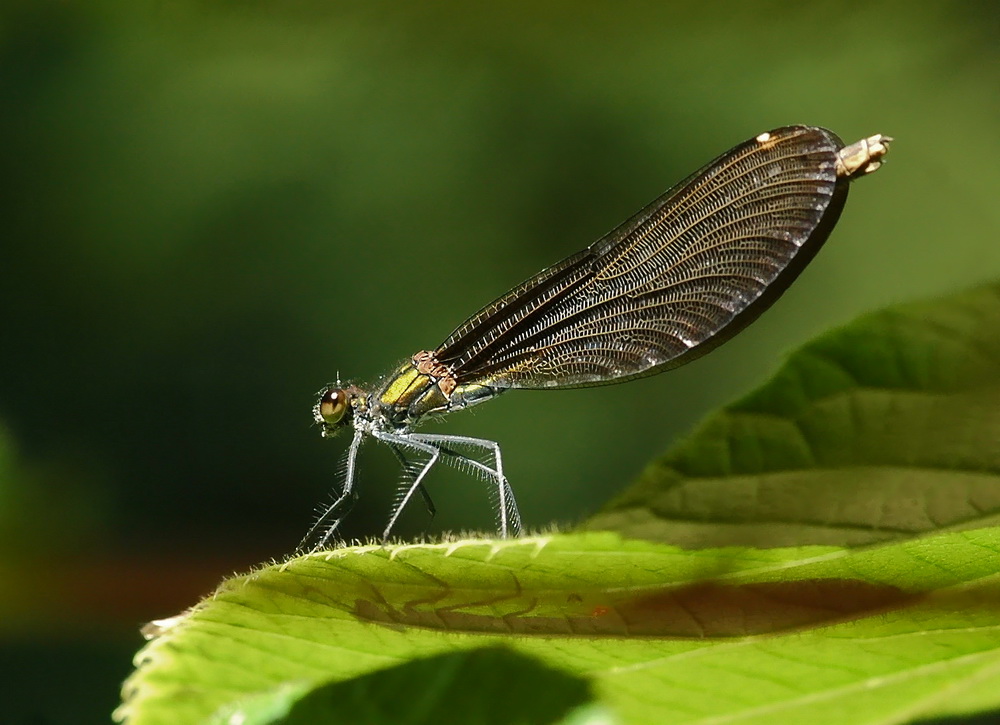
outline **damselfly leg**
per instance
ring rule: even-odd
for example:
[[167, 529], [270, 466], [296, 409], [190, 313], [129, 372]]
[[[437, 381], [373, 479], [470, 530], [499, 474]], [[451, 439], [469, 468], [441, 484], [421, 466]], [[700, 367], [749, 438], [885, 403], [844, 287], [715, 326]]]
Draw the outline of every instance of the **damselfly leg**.
[[[384, 530], [382, 537], [383, 542], [387, 540], [401, 513], [416, 491], [422, 488], [423, 479], [439, 458], [440, 452], [436, 446], [414, 439], [412, 435], [391, 433], [383, 431], [373, 431], [374, 436], [390, 445], [417, 451], [427, 454], [428, 458], [411, 482], [409, 486], [401, 492], [393, 506], [389, 520]], [[403, 470], [408, 470], [405, 466]]]
[[[411, 462], [407, 459], [398, 446], [389, 444], [391, 449], [396, 457], [404, 473], [403, 481], [405, 485], [409, 486], [418, 472], [411, 469]], [[429, 514], [432, 520], [436, 514], [436, 508], [425, 485], [421, 484], [417, 489]]]
[[344, 482], [339, 495], [327, 508], [310, 528], [297, 547], [297, 551], [306, 551], [312, 548], [309, 543], [315, 539], [317, 548], [322, 546], [332, 539], [339, 525], [351, 510], [357, 498], [357, 494], [354, 490], [354, 484], [356, 472], [356, 461], [361, 445], [365, 438], [364, 432], [356, 430], [344, 460]]
[[[503, 472], [502, 457], [498, 443], [493, 441], [465, 436], [429, 434], [374, 432], [374, 436], [389, 445], [399, 461], [404, 472], [403, 483], [382, 536], [383, 541], [388, 539], [402, 512], [416, 491], [420, 493], [433, 517], [435, 508], [423, 484], [426, 475], [439, 460], [471, 471], [496, 486], [496, 512], [498, 529], [502, 538], [519, 534], [521, 525], [520, 516], [512, 490]], [[493, 462], [493, 467], [448, 446], [463, 446], [478, 449], [488, 454]], [[428, 455], [426, 460], [416, 465], [403, 454], [402, 449], [414, 451]], [[331, 528], [320, 543], [325, 544], [333, 532]]]
[[[519, 535], [521, 526], [519, 511], [511, 488], [503, 472], [502, 457], [499, 444], [495, 441], [465, 436], [442, 434], [428, 434], [412, 433], [409, 437], [434, 445], [452, 461], [468, 467], [485, 478], [494, 482], [497, 488], [497, 509], [498, 529], [502, 538]], [[447, 447], [449, 445], [466, 446], [483, 450], [491, 455], [495, 467], [492, 468], [473, 458], [461, 454]]]

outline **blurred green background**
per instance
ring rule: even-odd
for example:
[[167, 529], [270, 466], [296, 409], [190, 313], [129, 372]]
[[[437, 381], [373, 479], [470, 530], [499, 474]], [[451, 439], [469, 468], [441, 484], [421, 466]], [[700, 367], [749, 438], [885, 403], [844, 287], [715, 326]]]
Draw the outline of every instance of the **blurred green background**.
[[[335, 378], [371, 382], [417, 350], [435, 347], [464, 317], [531, 274], [590, 243], [670, 185], [738, 142], [776, 126], [803, 122], [831, 128], [849, 142], [878, 131], [897, 137], [888, 167], [855, 186], [841, 223], [818, 258], [785, 297], [753, 327], [712, 355], [676, 372], [615, 387], [561, 392], [515, 392], [435, 427], [502, 441], [506, 466], [528, 527], [575, 521], [591, 512], [705, 414], [768, 376], [789, 348], [866, 310], [1000, 276], [1000, 6], [989, 2], [743, 3], [335, 3], [63, 2], [24, 0], [0, 9], [0, 376], [0, 547], [0, 667], [13, 722], [105, 722], [144, 621], [178, 612], [232, 571], [290, 552], [329, 493], [345, 440], [322, 441], [309, 419], [314, 391]], [[399, 531], [401, 536], [494, 525], [482, 484], [442, 468], [428, 481], [439, 511], [433, 522], [415, 505]], [[397, 477], [395, 460], [372, 444], [363, 451], [360, 501], [344, 532], [361, 538], [381, 531]]]

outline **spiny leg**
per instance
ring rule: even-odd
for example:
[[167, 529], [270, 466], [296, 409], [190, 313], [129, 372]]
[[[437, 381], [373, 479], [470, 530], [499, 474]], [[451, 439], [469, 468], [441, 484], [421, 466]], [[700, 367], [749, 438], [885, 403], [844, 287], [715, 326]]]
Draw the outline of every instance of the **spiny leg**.
[[383, 543], [387, 540], [402, 511], [412, 497], [413, 493], [421, 488], [423, 479], [439, 458], [440, 452], [436, 446], [415, 440], [409, 435], [396, 434], [379, 431], [374, 431], [373, 435], [391, 446], [396, 445], [421, 451], [428, 454], [429, 458], [415, 477], [404, 495], [398, 499], [394, 506], [388, 522], [382, 537]]
[[[305, 552], [311, 549], [318, 549], [327, 544], [334, 535], [340, 524], [352, 508], [358, 495], [353, 491], [356, 466], [356, 460], [360, 446], [363, 440], [363, 435], [360, 431], [356, 431], [346, 455], [344, 483], [339, 496], [327, 508], [311, 527], [296, 548], [297, 552]], [[307, 548], [309, 543], [317, 533], [322, 531], [314, 546]]]
[[509, 532], [516, 536], [520, 531], [520, 517], [512, 489], [507, 481], [496, 470], [469, 456], [441, 445], [439, 449], [446, 459], [457, 467], [468, 467], [485, 479], [494, 483], [497, 487], [497, 516], [498, 528], [502, 538], [507, 538]]
[[[497, 486], [499, 527], [501, 538], [518, 535], [521, 527], [520, 515], [512, 489], [503, 472], [502, 459], [499, 444], [490, 440], [464, 436], [441, 434], [411, 434], [410, 438], [433, 445], [449, 456], [462, 459], [474, 468], [482, 472], [495, 481]], [[441, 446], [448, 445], [466, 445], [491, 452], [494, 460], [494, 469], [480, 462]]]
[[[429, 515], [433, 519], [436, 514], [436, 508], [425, 486], [421, 483], [417, 489], [422, 498]], [[413, 476], [409, 466], [409, 462], [396, 444], [388, 443], [389, 447], [395, 455], [401, 466], [405, 475]]]

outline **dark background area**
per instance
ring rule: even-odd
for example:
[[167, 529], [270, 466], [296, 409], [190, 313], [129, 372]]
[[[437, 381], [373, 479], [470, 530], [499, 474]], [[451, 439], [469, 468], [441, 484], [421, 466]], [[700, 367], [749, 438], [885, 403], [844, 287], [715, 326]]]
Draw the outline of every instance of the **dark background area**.
[[[830, 127], [848, 142], [881, 131], [897, 138], [887, 168], [855, 185], [843, 217], [823, 252], [781, 301], [755, 325], [709, 357], [666, 375], [596, 390], [513, 393], [429, 429], [498, 439], [528, 528], [584, 518], [709, 411], [765, 379], [791, 347], [866, 310], [991, 279], [1000, 274], [1000, 11], [994, 3], [562, 3], [446, 4], [348, 3], [48, 2], [6, 2], [0, 16], [0, 539], [4, 555], [0, 605], [0, 675], [16, 722], [105, 722], [145, 621], [179, 612], [232, 572], [290, 552], [337, 481], [333, 473], [347, 441], [320, 439], [310, 417], [314, 391], [335, 378], [371, 383], [415, 351], [435, 347], [464, 318], [529, 275], [590, 243], [670, 185], [738, 142], [780, 125], [805, 123]], [[428, 481], [439, 510], [434, 522], [415, 505], [397, 532], [403, 536], [494, 526], [483, 485], [442, 467]], [[369, 444], [362, 453], [360, 501], [344, 532], [354, 538], [381, 532], [398, 475], [389, 451]]]

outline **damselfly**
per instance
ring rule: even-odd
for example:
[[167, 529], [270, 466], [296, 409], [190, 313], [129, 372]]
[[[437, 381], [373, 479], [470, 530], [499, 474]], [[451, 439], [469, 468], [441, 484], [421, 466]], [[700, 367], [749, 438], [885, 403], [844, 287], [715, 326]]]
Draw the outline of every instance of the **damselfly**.
[[328, 544], [354, 502], [358, 452], [368, 436], [387, 444], [403, 465], [403, 481], [382, 536], [387, 538], [406, 505], [418, 491], [433, 513], [423, 480], [437, 461], [455, 464], [487, 480], [493, 488], [500, 536], [519, 533], [520, 517], [496, 441], [458, 435], [414, 433], [423, 419], [471, 407], [515, 388], [542, 389], [594, 386], [620, 382], [674, 368], [708, 352], [744, 328], [777, 299], [818, 251], [841, 214], [851, 181], [878, 169], [892, 139], [877, 134], [846, 147], [834, 133], [819, 127], [789, 126], [764, 133], [731, 149], [653, 201], [597, 242], [534, 276], [468, 318], [436, 349], [417, 352], [370, 389], [338, 382], [323, 389], [312, 413], [326, 437], [346, 427], [354, 430], [344, 464], [344, 481], [338, 496], [313, 525], [300, 546]]

